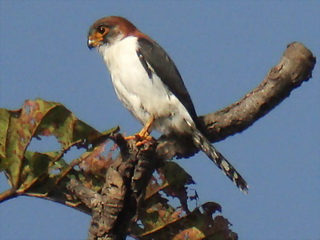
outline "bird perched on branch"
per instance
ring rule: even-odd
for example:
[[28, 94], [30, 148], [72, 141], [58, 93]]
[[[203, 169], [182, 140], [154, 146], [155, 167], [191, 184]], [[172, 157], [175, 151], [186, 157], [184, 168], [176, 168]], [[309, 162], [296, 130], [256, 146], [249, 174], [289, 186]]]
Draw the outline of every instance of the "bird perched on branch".
[[237, 171], [215, 147], [208, 140], [201, 129], [193, 103], [180, 75], [174, 63], [161, 46], [148, 36], [137, 29], [131, 22], [124, 18], [115, 16], [111, 16], [97, 20], [89, 29], [87, 44], [90, 49], [96, 48], [103, 58], [109, 70], [116, 94], [121, 101], [125, 106], [144, 126], [143, 128], [135, 137], [141, 140], [145, 140], [151, 137], [149, 135], [153, 128], [166, 135], [175, 134], [186, 134], [191, 136], [196, 147], [203, 152], [238, 186], [240, 190], [246, 193], [248, 189], [247, 183]]

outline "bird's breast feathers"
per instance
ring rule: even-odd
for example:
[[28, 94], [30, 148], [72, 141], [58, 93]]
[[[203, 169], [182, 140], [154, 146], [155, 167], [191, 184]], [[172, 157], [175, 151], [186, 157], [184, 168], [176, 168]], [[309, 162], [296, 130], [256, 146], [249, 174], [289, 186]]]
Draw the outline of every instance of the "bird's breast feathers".
[[144, 124], [153, 116], [157, 119], [152, 127], [163, 133], [167, 134], [173, 131], [184, 132], [183, 127], [185, 120], [194, 123], [185, 107], [168, 88], [154, 71], [150, 65], [148, 65], [148, 72], [139, 57], [139, 46], [137, 37], [129, 36], [110, 45], [104, 45], [100, 46], [99, 51], [102, 55], [111, 75], [112, 82], [114, 86], [117, 96], [128, 109], [138, 120]]

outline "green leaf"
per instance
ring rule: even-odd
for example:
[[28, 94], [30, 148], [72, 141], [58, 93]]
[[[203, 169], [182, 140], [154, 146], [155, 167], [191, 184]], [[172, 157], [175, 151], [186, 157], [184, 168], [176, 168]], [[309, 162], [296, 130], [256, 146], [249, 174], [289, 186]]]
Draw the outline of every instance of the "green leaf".
[[10, 112], [5, 109], [0, 109], [0, 166], [0, 171], [3, 171], [5, 168], [4, 161], [1, 160], [2, 158], [3, 160], [6, 156], [7, 137], [8, 128], [10, 119]]
[[[41, 190], [38, 189], [41, 194], [49, 192], [52, 187], [73, 170], [73, 166], [70, 167], [61, 157], [72, 147], [76, 146], [79, 148], [95, 148], [95, 145], [108, 138], [113, 133], [119, 130], [117, 127], [106, 131], [102, 134], [79, 119], [65, 107], [59, 103], [46, 101], [39, 99], [35, 100], [26, 100], [21, 109], [14, 111], [4, 109], [0, 109], [0, 171], [5, 171], [8, 178], [13, 188], [20, 194], [26, 193], [31, 189], [36, 195], [38, 186], [41, 181]], [[51, 152], [47, 153], [31, 152], [27, 150], [29, 145], [33, 138], [39, 138], [39, 136], [55, 136], [57, 140], [62, 146], [61, 152]], [[76, 170], [71, 173], [77, 175]]]

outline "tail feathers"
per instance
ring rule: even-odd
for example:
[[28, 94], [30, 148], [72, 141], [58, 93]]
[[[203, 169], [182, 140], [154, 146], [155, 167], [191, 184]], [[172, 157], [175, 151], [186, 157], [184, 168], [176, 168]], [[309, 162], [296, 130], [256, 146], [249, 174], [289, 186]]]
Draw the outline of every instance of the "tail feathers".
[[248, 193], [248, 185], [241, 175], [236, 170], [221, 153], [217, 150], [215, 148], [209, 141], [199, 130], [194, 127], [192, 127], [194, 144], [210, 158], [223, 172], [240, 190], [246, 194]]

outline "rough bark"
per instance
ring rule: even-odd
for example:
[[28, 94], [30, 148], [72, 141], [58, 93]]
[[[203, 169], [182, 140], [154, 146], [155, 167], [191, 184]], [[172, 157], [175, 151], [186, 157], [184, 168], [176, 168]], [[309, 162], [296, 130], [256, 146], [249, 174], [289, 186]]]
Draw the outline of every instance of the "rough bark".
[[113, 138], [120, 148], [121, 152], [115, 161], [109, 167], [106, 173], [106, 179], [100, 194], [93, 191], [80, 184], [77, 180], [71, 180], [68, 189], [80, 199], [88, 208], [92, 209], [92, 217], [88, 236], [88, 240], [120, 240], [125, 239], [131, 222], [138, 213], [138, 208], [145, 195], [145, 190], [154, 170], [159, 162], [154, 158], [156, 142], [152, 141], [137, 147], [135, 140], [125, 141], [121, 134], [117, 134]]

